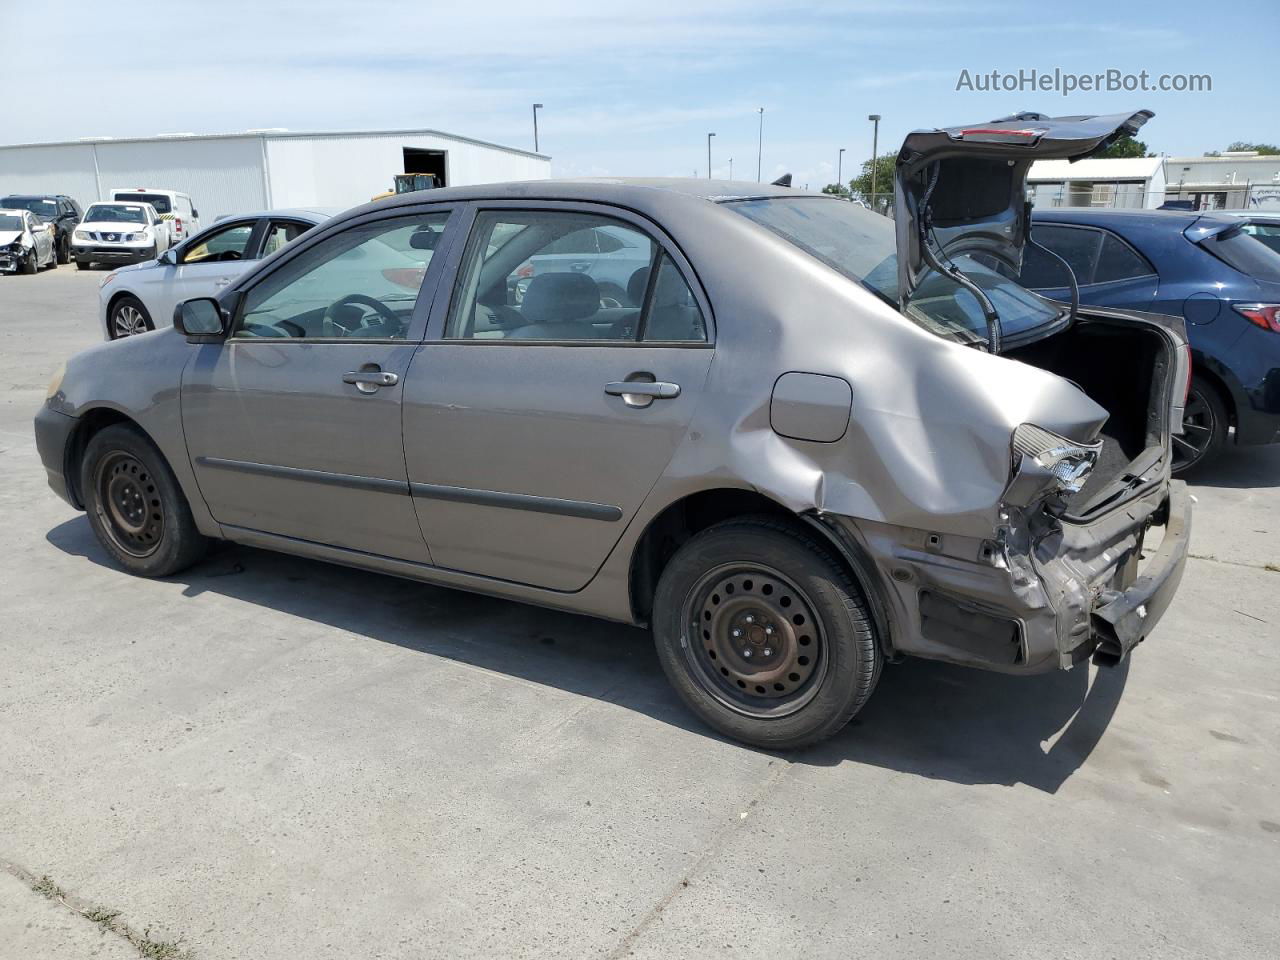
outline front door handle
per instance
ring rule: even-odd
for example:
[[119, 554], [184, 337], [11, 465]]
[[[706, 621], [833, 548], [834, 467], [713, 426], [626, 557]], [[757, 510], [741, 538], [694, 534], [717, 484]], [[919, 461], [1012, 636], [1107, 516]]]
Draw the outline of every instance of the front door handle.
[[214, 286], [219, 288], [227, 286], [231, 283], [231, 278], [227, 277], [223, 277], [215, 280], [214, 282]]
[[606, 394], [614, 396], [639, 396], [657, 399], [672, 399], [680, 396], [681, 388], [677, 383], [658, 381], [619, 381], [606, 384], [605, 389]]
[[342, 378], [344, 383], [355, 385], [358, 391], [365, 393], [372, 393], [385, 386], [394, 386], [398, 381], [398, 376], [394, 373], [376, 369], [376, 365], [366, 365], [374, 369], [364, 369], [345, 373]]

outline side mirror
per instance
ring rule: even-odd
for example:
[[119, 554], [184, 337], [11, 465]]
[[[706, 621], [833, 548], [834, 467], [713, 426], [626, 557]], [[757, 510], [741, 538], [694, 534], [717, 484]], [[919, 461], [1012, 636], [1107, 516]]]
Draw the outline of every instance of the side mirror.
[[177, 265], [177, 255], [176, 248], [170, 247], [163, 252], [158, 259], [158, 263], [165, 265]]
[[191, 215], [193, 219], [199, 219], [199, 211], [193, 208]]
[[186, 336], [189, 343], [208, 343], [221, 341], [225, 336], [226, 328], [222, 311], [217, 301], [212, 298], [195, 298], [179, 303], [175, 309], [173, 320], [174, 327]]

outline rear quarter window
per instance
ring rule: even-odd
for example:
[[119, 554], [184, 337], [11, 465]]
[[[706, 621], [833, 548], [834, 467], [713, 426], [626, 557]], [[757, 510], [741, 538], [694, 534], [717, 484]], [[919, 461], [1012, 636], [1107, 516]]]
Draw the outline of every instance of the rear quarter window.
[[1199, 245], [1214, 256], [1245, 275], [1258, 279], [1280, 283], [1280, 255], [1246, 232], [1242, 225], [1230, 227], [1219, 233], [1200, 241]]

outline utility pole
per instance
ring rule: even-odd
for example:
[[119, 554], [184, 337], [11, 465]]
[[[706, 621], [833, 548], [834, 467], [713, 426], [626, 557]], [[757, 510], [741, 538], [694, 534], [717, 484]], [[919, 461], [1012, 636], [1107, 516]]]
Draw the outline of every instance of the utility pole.
[[846, 148], [839, 148], [838, 154], [837, 175], [836, 182], [837, 186], [843, 186], [842, 179], [842, 158]]
[[762, 159], [762, 142], [763, 120], [764, 107], [758, 107], [759, 119], [758, 152], [757, 175], [757, 183], [762, 181], [761, 171]]
[[539, 152], [538, 123], [538, 110], [544, 107], [542, 103], [535, 103], [532, 105], [533, 111], [534, 148], [534, 153]]
[[876, 188], [877, 184], [876, 180], [877, 166], [878, 142], [878, 125], [882, 115], [870, 114], [867, 119], [873, 122], [873, 150], [871, 160], [871, 206], [873, 210], [876, 209]]
[[712, 174], [711, 169], [711, 165], [712, 161], [711, 156], [711, 139], [717, 134], [713, 133], [707, 133], [707, 140], [708, 171], [707, 178], [711, 179]]
[[728, 161], [729, 167], [729, 179], [732, 180], [733, 178], [733, 159], [731, 156]]

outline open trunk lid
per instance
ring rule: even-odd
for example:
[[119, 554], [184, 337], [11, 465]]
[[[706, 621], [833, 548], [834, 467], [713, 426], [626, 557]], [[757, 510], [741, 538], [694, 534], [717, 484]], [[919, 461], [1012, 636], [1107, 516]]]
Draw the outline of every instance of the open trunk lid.
[[1043, 159], [1083, 159], [1105, 148], [1122, 136], [1134, 134], [1154, 114], [1147, 110], [1101, 116], [1050, 117], [1030, 111], [987, 123], [912, 132], [906, 137], [896, 162], [896, 223], [899, 302], [903, 310], [927, 273], [935, 268], [931, 260], [943, 261], [961, 254], [981, 253], [998, 260], [1017, 275], [1029, 233], [1029, 205], [1026, 200], [1026, 176], [1033, 161]]

